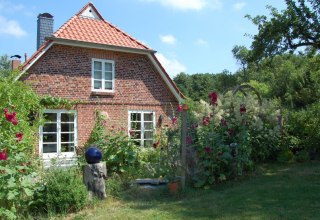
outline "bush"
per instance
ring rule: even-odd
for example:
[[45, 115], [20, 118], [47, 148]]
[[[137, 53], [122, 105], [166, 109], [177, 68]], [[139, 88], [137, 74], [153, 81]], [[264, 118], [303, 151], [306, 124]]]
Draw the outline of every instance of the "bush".
[[42, 203], [42, 207], [39, 207], [40, 204], [37, 204], [40, 211], [44, 211], [48, 213], [68, 213], [78, 211], [82, 209], [87, 203], [88, 199], [88, 193], [86, 187], [83, 183], [82, 178], [82, 174], [79, 169], [75, 168], [50, 168], [50, 170], [46, 170], [44, 175], [42, 178], [42, 183], [44, 187], [38, 193], [37, 198], [43, 198]]

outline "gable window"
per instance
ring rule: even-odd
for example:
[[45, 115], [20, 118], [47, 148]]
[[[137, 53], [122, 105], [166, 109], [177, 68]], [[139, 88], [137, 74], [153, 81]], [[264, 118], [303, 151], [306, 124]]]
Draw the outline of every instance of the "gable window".
[[155, 129], [155, 112], [149, 111], [129, 111], [129, 124], [129, 128], [131, 139], [133, 139], [137, 145], [147, 147], [152, 146]]
[[47, 110], [44, 114], [45, 121], [44, 125], [40, 127], [40, 152], [44, 159], [50, 159], [62, 156], [65, 158], [75, 157], [75, 147], [77, 144], [77, 118], [76, 111], [56, 110]]
[[114, 61], [110, 60], [94, 59], [92, 59], [92, 91], [109, 92], [113, 92], [115, 87], [115, 72]]

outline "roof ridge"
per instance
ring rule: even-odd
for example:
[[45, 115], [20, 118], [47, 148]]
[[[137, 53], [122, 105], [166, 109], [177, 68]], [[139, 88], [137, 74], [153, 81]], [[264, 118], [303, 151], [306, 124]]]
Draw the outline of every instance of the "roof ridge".
[[144, 49], [152, 49], [146, 45], [145, 45], [138, 40], [133, 37], [125, 32], [125, 31], [122, 30], [118, 27], [110, 22], [109, 22], [105, 20], [102, 20], [113, 28], [120, 32], [121, 32], [121, 34], [127, 37], [129, 37], [129, 38], [137, 43], [142, 46], [146, 48]]

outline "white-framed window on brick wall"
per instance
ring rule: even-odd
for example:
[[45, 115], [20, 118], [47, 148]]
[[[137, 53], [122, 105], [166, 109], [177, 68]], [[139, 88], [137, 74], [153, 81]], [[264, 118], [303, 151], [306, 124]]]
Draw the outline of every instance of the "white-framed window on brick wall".
[[115, 65], [114, 61], [110, 60], [98, 59], [93, 58], [92, 61], [92, 91], [103, 92], [114, 92], [115, 88]]
[[128, 119], [129, 125], [128, 125], [130, 137], [132, 138], [137, 145], [147, 147], [152, 146], [155, 132], [155, 112], [151, 111], [129, 111], [128, 114]]
[[73, 110], [46, 110], [44, 113], [44, 117], [45, 121], [43, 125], [44, 126], [40, 126], [39, 148], [39, 152], [42, 156], [44, 160], [46, 166], [50, 166], [50, 160], [55, 158], [61, 159], [61, 164], [66, 165], [74, 164], [76, 154], [75, 150], [75, 146], [77, 146], [77, 112]]

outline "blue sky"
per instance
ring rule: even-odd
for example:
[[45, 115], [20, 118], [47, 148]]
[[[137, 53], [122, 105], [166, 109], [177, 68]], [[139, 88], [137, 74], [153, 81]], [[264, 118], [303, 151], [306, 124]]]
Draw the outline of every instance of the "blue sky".
[[[251, 40], [245, 33], [252, 34], [257, 33], [257, 28], [248, 20], [243, 17], [247, 14], [254, 15], [268, 15], [269, 13], [265, 6], [270, 5], [282, 10], [285, 6], [284, 0], [91, 0], [104, 19], [118, 27], [122, 30], [156, 50], [158, 58], [169, 74], [173, 77], [180, 72], [185, 72], [189, 74], [200, 73], [219, 73], [226, 69], [232, 72], [236, 71], [239, 67], [232, 55], [231, 49], [236, 45], [250, 46]], [[36, 36], [37, 14], [47, 12], [54, 16], [54, 30], [56, 30], [65, 22], [87, 4], [89, 0], [0, 0], [0, 55], [8, 54], [10, 56], [16, 54], [22, 55], [26, 52], [29, 57], [36, 51]]]

